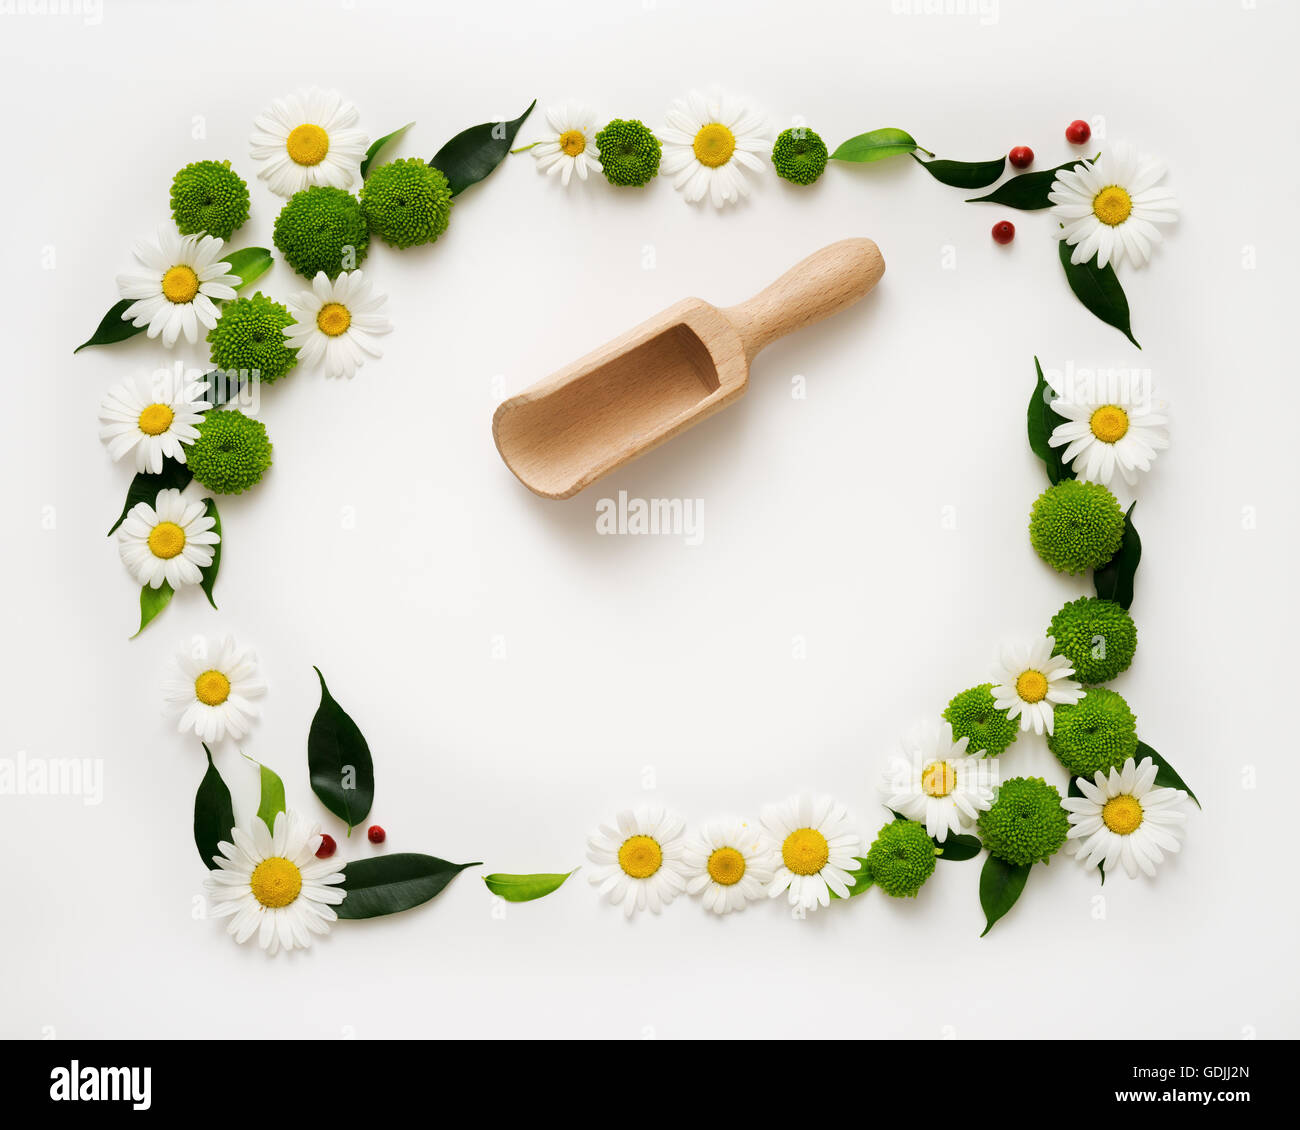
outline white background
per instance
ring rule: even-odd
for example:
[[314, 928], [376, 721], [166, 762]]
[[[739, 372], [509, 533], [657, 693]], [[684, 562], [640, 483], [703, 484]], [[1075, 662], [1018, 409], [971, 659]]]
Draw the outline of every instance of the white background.
[[[104, 799], [0, 796], [3, 1036], [1144, 1036], [1296, 1036], [1294, 550], [1295, 9], [1277, 2], [1001, 4], [991, 13], [917, 15], [902, 4], [642, 3], [145, 5], [105, 0], [102, 16], [0, 16], [4, 129], [4, 598], [0, 756], [102, 758]], [[746, 205], [724, 214], [688, 206], [664, 178], [639, 193], [591, 183], [565, 193], [520, 154], [460, 199], [438, 244], [401, 253], [377, 243], [364, 268], [391, 297], [387, 355], [346, 383], [300, 368], [263, 399], [276, 464], [256, 492], [220, 502], [226, 533], [216, 613], [187, 591], [135, 642], [136, 591], [105, 534], [131, 477], [98, 443], [96, 408], [110, 384], [169, 359], [156, 342], [71, 353], [111, 303], [132, 242], [166, 220], [169, 178], [188, 161], [228, 157], [253, 186], [253, 217], [234, 242], [268, 244], [278, 206], [246, 154], [252, 118], [271, 98], [312, 82], [341, 89], [372, 136], [418, 121], [391, 156], [429, 155], [462, 127], [571, 97], [658, 126], [672, 97], [713, 84], [754, 101], [782, 129], [798, 114], [829, 141], [895, 124], [947, 158], [985, 159], [1029, 143], [1044, 169], [1074, 154], [1062, 131], [1077, 116], [1166, 158], [1185, 216], [1146, 270], [1122, 272], [1142, 353], [1086, 312], [1065, 288], [1046, 216], [972, 205], [904, 158], [869, 168], [836, 166], [807, 191], [764, 175]], [[1097, 879], [1067, 857], [1035, 872], [1022, 903], [983, 941], [977, 863], [943, 864], [917, 901], [869, 896], [798, 921], [773, 902], [718, 921], [689, 898], [628, 924], [579, 875], [554, 897], [496, 914], [480, 874], [578, 866], [589, 827], [634, 803], [670, 804], [694, 822], [812, 789], [842, 797], [869, 838], [883, 820], [874, 783], [899, 735], [990, 672], [1000, 642], [1040, 636], [1055, 610], [1087, 586], [1050, 572], [1027, 544], [1027, 510], [1044, 481], [1023, 429], [1036, 352], [1048, 366], [1147, 366], [1172, 410], [1174, 446], [1140, 487], [1139, 658], [1116, 685], [1135, 707], [1142, 736], [1173, 761], [1206, 804], [1157, 882]], [[387, 848], [483, 862], [430, 904], [394, 919], [340, 925], [310, 952], [272, 960], [194, 915], [204, 873], [190, 831], [203, 754], [162, 713], [160, 687], [174, 655], [195, 633], [230, 634], [257, 648], [271, 689], [245, 750], [283, 775], [292, 805], [322, 819], [350, 859], [371, 855], [309, 793], [305, 752], [318, 663], [371, 742]], [[854, 312], [770, 347], [753, 366], [751, 392], [733, 408], [566, 504], [533, 498], [500, 463], [489, 433], [493, 405], [684, 295], [736, 303], [817, 246], [851, 234], [875, 237], [889, 265], [880, 288]], [[624, 489], [632, 496], [704, 499], [704, 541], [596, 535], [595, 501]], [[228, 742], [217, 754], [243, 819], [256, 809], [256, 772]], [[1024, 737], [1003, 769], [1066, 778], [1041, 741]], [[281, 299], [304, 284], [279, 262], [259, 286]], [[1019, 228], [1011, 247], [994, 246], [988, 229], [1005, 217]]]

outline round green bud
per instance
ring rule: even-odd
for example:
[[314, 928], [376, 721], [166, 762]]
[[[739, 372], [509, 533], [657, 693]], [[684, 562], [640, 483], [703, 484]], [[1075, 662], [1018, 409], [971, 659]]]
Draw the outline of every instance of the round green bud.
[[1113, 494], [1101, 484], [1068, 479], [1048, 487], [1033, 504], [1029, 525], [1031, 541], [1039, 557], [1061, 573], [1076, 574], [1099, 567], [1110, 559], [1119, 547], [1125, 524], [1124, 514]]
[[369, 232], [359, 201], [340, 188], [318, 185], [297, 192], [284, 204], [274, 224], [273, 240], [287, 262], [300, 274], [310, 280], [321, 270], [332, 280], [343, 270], [352, 270], [362, 265], [368, 250]]
[[785, 129], [777, 138], [772, 151], [772, 162], [778, 175], [794, 184], [809, 185], [817, 181], [825, 170], [829, 156], [827, 147], [818, 134], [804, 127]]
[[258, 292], [253, 297], [241, 297], [227, 303], [217, 323], [207, 334], [213, 364], [224, 372], [238, 375], [241, 381], [257, 379], [271, 384], [283, 376], [297, 363], [297, 351], [290, 346], [283, 333], [284, 329], [296, 322], [286, 307]]
[[936, 868], [935, 846], [922, 825], [916, 821], [900, 819], [882, 827], [866, 856], [867, 871], [873, 883], [892, 897], [914, 897]]
[[968, 751], [973, 754], [982, 750], [986, 756], [996, 756], [1005, 751], [1016, 739], [1020, 731], [1019, 721], [1009, 719], [1006, 712], [996, 709], [991, 683], [986, 683], [961, 692], [953, 698], [943, 712], [942, 717], [951, 725], [954, 739], [969, 738]]
[[405, 248], [434, 241], [446, 230], [453, 201], [447, 179], [440, 170], [417, 158], [394, 160], [369, 172], [362, 187], [360, 197], [361, 209], [371, 230], [390, 245]]
[[212, 491], [223, 494], [238, 494], [256, 484], [270, 466], [272, 449], [264, 424], [233, 409], [209, 411], [197, 428], [200, 437], [186, 450], [187, 461], [195, 480]]
[[1124, 698], [1114, 691], [1101, 687], [1093, 687], [1074, 705], [1061, 704], [1055, 707], [1053, 733], [1047, 738], [1048, 746], [1071, 775], [1090, 778], [1098, 771], [1107, 771], [1113, 767], [1122, 767], [1127, 759], [1134, 756], [1137, 748], [1136, 719]]
[[979, 815], [978, 830], [984, 846], [992, 855], [1010, 864], [1021, 866], [1040, 862], [1058, 851], [1067, 838], [1068, 818], [1057, 789], [1040, 778], [1016, 777], [1003, 782], [991, 807]]
[[1065, 656], [1075, 669], [1075, 678], [1086, 684], [1099, 684], [1114, 678], [1130, 666], [1136, 649], [1137, 630], [1130, 613], [1115, 601], [1094, 597], [1082, 597], [1066, 604], [1053, 618], [1048, 633], [1055, 641], [1054, 654]]
[[179, 232], [184, 235], [206, 233], [225, 240], [248, 219], [250, 198], [246, 182], [233, 171], [229, 161], [206, 160], [189, 164], [176, 173], [171, 186], [170, 205]]
[[661, 142], [641, 120], [614, 119], [595, 135], [595, 140], [604, 174], [609, 183], [618, 186], [643, 186], [658, 174], [662, 153]]

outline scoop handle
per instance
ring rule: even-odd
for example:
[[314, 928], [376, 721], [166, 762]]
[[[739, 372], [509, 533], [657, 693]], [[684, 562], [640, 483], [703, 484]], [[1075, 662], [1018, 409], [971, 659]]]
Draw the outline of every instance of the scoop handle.
[[732, 324], [742, 340], [748, 362], [772, 341], [838, 312], [865, 296], [883, 275], [885, 264], [876, 243], [869, 238], [849, 238], [826, 246], [808, 256], [751, 299], [721, 311]]

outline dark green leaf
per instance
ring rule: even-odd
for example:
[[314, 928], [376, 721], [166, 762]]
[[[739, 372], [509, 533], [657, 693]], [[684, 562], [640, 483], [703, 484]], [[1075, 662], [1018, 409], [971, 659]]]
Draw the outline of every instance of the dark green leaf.
[[1065, 240], [1059, 240], [1059, 256], [1070, 288], [1085, 307], [1102, 321], [1121, 331], [1137, 348], [1142, 348], [1131, 332], [1129, 305], [1111, 263], [1099, 269], [1096, 256], [1081, 264], [1071, 263], [1072, 249]]
[[1065, 479], [1075, 478], [1074, 471], [1060, 459], [1065, 447], [1052, 447], [1049, 442], [1053, 429], [1067, 421], [1051, 407], [1051, 389], [1045, 379], [1037, 357], [1035, 357], [1037, 380], [1033, 395], [1029, 404], [1027, 417], [1029, 442], [1032, 450], [1044, 463], [1049, 481], [1054, 485]]
[[983, 162], [964, 162], [948, 160], [925, 161], [913, 154], [914, 159], [937, 180], [949, 186], [966, 189], [976, 189], [985, 187], [998, 179], [1003, 173], [1005, 166], [1005, 157]]
[[237, 276], [240, 281], [234, 285], [234, 289], [238, 290], [250, 284], [266, 272], [272, 266], [273, 260], [270, 249], [259, 247], [251, 247], [229, 252], [223, 252], [221, 260], [230, 263], [230, 273]]
[[1134, 502], [1130, 506], [1125, 516], [1125, 523], [1120, 545], [1111, 559], [1094, 571], [1093, 579], [1097, 595], [1102, 598], [1115, 601], [1127, 610], [1131, 607], [1134, 597], [1135, 576], [1141, 557], [1141, 539], [1133, 523]]
[[1158, 768], [1154, 784], [1164, 787], [1179, 789], [1185, 791], [1190, 799], [1200, 808], [1200, 802], [1196, 796], [1170, 764], [1155, 750], [1144, 742], [1139, 741], [1134, 756], [1135, 760], [1139, 762], [1146, 757], [1150, 757]]
[[[219, 542], [212, 547], [213, 555], [211, 563], [207, 566], [201, 569], [201, 587], [213, 609], [217, 608], [213, 593], [219, 569], [223, 544]], [[204, 502], [207, 515], [215, 520], [212, 531], [220, 537], [222, 531], [220, 518], [215, 501], [211, 498], [205, 498]]]
[[238, 371], [214, 369], [204, 375], [203, 379], [209, 386], [202, 398], [212, 407], [222, 407], [235, 398], [241, 386], [241, 375]]
[[858, 135], [842, 143], [831, 155], [831, 159], [859, 163], [873, 162], [890, 157], [911, 153], [919, 147], [914, 139], [904, 130], [893, 128], [882, 128]]
[[164, 581], [156, 590], [147, 585], [142, 586], [140, 596], [140, 609], [141, 615], [139, 628], [131, 638], [136, 638], [148, 625], [167, 605], [171, 600], [174, 593], [168, 581]]
[[[856, 882], [848, 888], [850, 898], [863, 894], [872, 887], [873, 881], [867, 868], [867, 864], [865, 858], [855, 857], [856, 861], [859, 865], [856, 869], [849, 871], [849, 875], [855, 878]], [[829, 893], [832, 899], [841, 898], [832, 889]]]
[[73, 350], [74, 354], [90, 346], [109, 344], [125, 340], [143, 332], [148, 324], [137, 327], [122, 319], [122, 315], [132, 304], [132, 300], [122, 299], [113, 305], [101, 320], [92, 336]]
[[1053, 182], [1062, 170], [1071, 169], [1083, 162], [1081, 158], [1066, 162], [1052, 169], [1018, 175], [1005, 182], [991, 193], [981, 197], [968, 199], [967, 202], [989, 202], [1021, 210], [1039, 210], [1052, 206], [1048, 196]]
[[986, 926], [980, 937], [987, 934], [994, 924], [1010, 910], [1022, 893], [1030, 870], [1030, 864], [1017, 865], [1008, 863], [990, 854], [981, 871], [979, 891], [981, 905], [986, 917]]
[[407, 124], [379, 138], [372, 143], [367, 150], [365, 156], [360, 165], [360, 171], [362, 178], [366, 177], [369, 168], [377, 154], [388, 144], [398, 138], [414, 125], [414, 121]]
[[259, 764], [260, 788], [260, 799], [257, 813], [269, 830], [273, 830], [276, 815], [286, 810], [285, 790], [282, 780], [275, 772], [264, 765]]
[[400, 853], [350, 862], [343, 869], [345, 880], [341, 888], [347, 893], [344, 901], [335, 908], [340, 919], [366, 919], [399, 912], [424, 903], [439, 894], [456, 874], [466, 868], [481, 865], [477, 863], [454, 864], [432, 856], [410, 853]]
[[978, 856], [982, 848], [982, 844], [978, 836], [949, 833], [947, 838], [941, 843], [935, 839], [935, 845], [942, 853], [937, 857], [942, 860], [953, 861], [964, 861]]
[[526, 902], [541, 898], [557, 890], [574, 871], [566, 873], [511, 874], [499, 873], [484, 876], [484, 882], [492, 893], [509, 902]]
[[235, 824], [231, 793], [215, 767], [210, 750], [204, 743], [203, 748], [207, 758], [207, 768], [196, 793], [194, 811], [194, 836], [197, 849], [205, 865], [211, 870], [218, 869], [212, 858], [220, 854], [218, 844], [223, 841], [230, 842], [232, 830]]
[[506, 156], [520, 127], [537, 103], [535, 99], [519, 117], [507, 122], [488, 122], [468, 128], [449, 140], [429, 162], [446, 175], [453, 197], [488, 176]]
[[374, 787], [373, 764], [366, 740], [353, 720], [332, 697], [319, 668], [314, 668], [320, 680], [321, 702], [311, 724], [308, 741], [308, 753], [311, 787], [328, 810], [347, 823], [349, 833], [369, 812], [373, 801]]
[[162, 470], [159, 474], [137, 473], [130, 484], [125, 503], [119, 516], [108, 532], [109, 537], [115, 533], [133, 506], [141, 502], [154, 506], [159, 491], [166, 489], [182, 490], [192, 481], [192, 473], [187, 466], [168, 457], [164, 457]]

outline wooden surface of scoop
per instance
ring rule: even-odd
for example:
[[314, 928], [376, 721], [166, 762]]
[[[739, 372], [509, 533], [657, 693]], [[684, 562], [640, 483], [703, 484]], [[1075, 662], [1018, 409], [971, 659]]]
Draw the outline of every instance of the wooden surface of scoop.
[[686, 299], [497, 407], [492, 432], [502, 459], [523, 484], [543, 498], [568, 499], [600, 477], [662, 443], [730, 403], [746, 390], [752, 358], [772, 341], [850, 306], [873, 288], [885, 269], [877, 244], [868, 238], [839, 240], [813, 253], [747, 302], [721, 309], [695, 298]]

